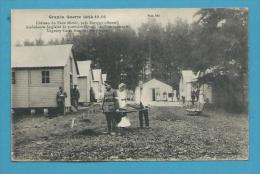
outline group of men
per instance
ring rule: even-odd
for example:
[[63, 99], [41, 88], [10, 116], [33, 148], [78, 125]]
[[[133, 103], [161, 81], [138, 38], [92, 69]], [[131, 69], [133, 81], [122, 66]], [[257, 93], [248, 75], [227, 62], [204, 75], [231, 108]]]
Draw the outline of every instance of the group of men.
[[[59, 87], [59, 89], [56, 95], [57, 109], [58, 114], [63, 115], [65, 114], [65, 98], [67, 98], [67, 94], [63, 89], [63, 87]], [[78, 110], [78, 104], [80, 96], [80, 93], [77, 87], [77, 85], [74, 85], [74, 89], [73, 87], [70, 92], [71, 96], [71, 103], [73, 107], [77, 110]]]
[[196, 100], [197, 102], [199, 99], [200, 90], [196, 88], [192, 90], [191, 93], [191, 100], [193, 106]]
[[143, 124], [145, 121], [145, 127], [149, 128], [148, 107], [144, 106], [142, 102], [141, 102], [136, 105], [131, 105], [127, 104], [126, 84], [122, 83], [118, 85], [118, 90], [116, 90], [111, 87], [111, 83], [110, 81], [106, 81], [106, 89], [103, 100], [102, 109], [102, 110], [106, 117], [107, 125], [107, 133], [112, 135], [116, 135], [116, 133], [121, 134], [122, 134], [125, 128], [131, 126], [130, 119], [127, 115], [128, 112], [133, 111], [133, 109], [136, 109], [139, 113], [140, 128], [144, 128]]

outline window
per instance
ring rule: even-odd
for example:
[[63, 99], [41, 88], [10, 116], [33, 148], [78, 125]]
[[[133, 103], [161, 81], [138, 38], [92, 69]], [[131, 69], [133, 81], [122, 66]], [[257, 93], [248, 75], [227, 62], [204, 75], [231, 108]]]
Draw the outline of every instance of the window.
[[16, 82], [15, 76], [15, 72], [12, 72], [12, 84], [15, 84]]
[[50, 83], [50, 78], [49, 73], [50, 75], [49, 71], [42, 71], [42, 83]]

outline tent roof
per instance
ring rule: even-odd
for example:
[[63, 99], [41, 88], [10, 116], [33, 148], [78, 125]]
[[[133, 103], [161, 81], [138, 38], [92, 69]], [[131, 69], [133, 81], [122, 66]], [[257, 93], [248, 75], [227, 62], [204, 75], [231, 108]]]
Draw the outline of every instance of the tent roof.
[[146, 83], [143, 84], [143, 87], [148, 86], [165, 86], [170, 89], [171, 89], [173, 88], [169, 85], [154, 78], [152, 79], [151, 80], [146, 82]]
[[13, 47], [12, 50], [12, 55], [11, 64], [12, 68], [26, 68], [41, 67], [61, 67], [65, 66], [67, 62], [69, 57], [72, 56], [72, 44], [68, 44], [64, 45], [60, 45], [42, 46], [35, 46], [17, 47]]
[[79, 77], [89, 76], [89, 74], [91, 67], [91, 61], [77, 61], [78, 66], [79, 70]]

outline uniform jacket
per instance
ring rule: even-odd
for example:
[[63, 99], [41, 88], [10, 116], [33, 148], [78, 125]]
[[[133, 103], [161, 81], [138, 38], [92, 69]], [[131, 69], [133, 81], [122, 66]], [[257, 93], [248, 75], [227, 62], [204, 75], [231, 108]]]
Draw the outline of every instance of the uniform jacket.
[[78, 89], [73, 88], [71, 91], [71, 98], [74, 99], [79, 99], [80, 97], [80, 93]]
[[104, 95], [103, 103], [102, 108], [105, 113], [108, 112], [115, 112], [118, 108], [119, 110], [119, 106], [117, 98], [118, 97], [117, 94], [116, 90], [112, 89], [110, 91], [106, 91]]
[[67, 96], [66, 92], [64, 92], [58, 91], [56, 95], [56, 101], [59, 102], [65, 102], [65, 99]]

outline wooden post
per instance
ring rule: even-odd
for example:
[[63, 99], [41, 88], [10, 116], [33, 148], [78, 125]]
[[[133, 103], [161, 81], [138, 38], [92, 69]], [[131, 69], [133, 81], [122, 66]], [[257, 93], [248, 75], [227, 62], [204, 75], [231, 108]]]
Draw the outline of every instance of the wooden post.
[[75, 118], [73, 118], [71, 124], [71, 129], [74, 127], [75, 123]]

